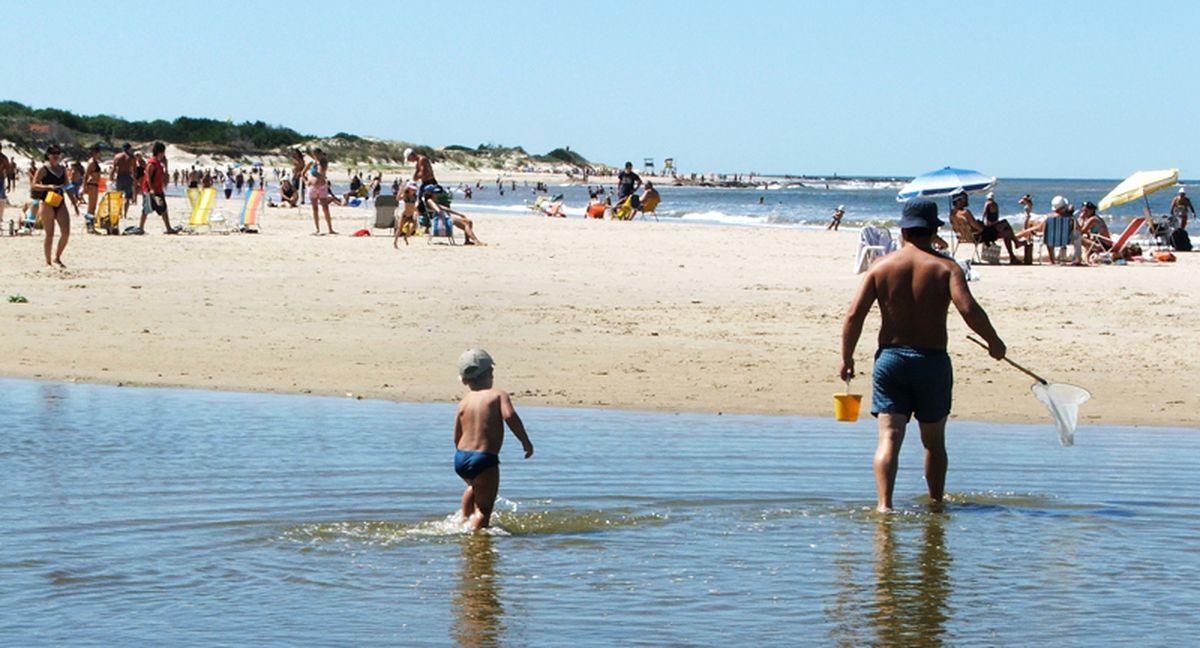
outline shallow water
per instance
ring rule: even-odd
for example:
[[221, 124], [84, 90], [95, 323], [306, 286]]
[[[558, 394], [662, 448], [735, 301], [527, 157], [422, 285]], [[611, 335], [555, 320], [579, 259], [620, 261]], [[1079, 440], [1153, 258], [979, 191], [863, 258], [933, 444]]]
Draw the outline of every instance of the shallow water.
[[952, 423], [949, 505], [933, 513], [924, 502], [919, 439], [908, 439], [897, 487], [899, 514], [873, 514], [873, 426], [812, 419], [521, 408], [537, 452], [526, 462], [512, 439], [505, 451], [497, 530], [467, 536], [451, 518], [462, 489], [450, 466], [452, 406], [74, 385], [0, 380], [8, 411], [0, 435], [0, 644], [17, 646], [102, 645], [358, 645], [362, 646], [763, 645], [1187, 645], [1198, 641], [1200, 557], [1196, 430], [1082, 427], [1072, 448], [1060, 448], [1052, 427]]

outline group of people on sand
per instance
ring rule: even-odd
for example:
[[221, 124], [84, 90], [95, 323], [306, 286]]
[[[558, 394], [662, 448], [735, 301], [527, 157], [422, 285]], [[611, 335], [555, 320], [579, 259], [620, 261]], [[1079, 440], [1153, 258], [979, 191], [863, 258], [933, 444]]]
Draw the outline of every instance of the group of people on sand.
[[[101, 149], [97, 144], [89, 147], [87, 164], [78, 159], [68, 164], [64, 162], [62, 149], [56, 144], [50, 144], [44, 151], [42, 165], [32, 165], [30, 176], [30, 200], [22, 208], [22, 226], [31, 230], [38, 224], [44, 231], [44, 254], [46, 266], [64, 268], [63, 255], [70, 239], [70, 207], [74, 208], [76, 216], [80, 216], [80, 205], [86, 200], [85, 218], [89, 232], [96, 233], [95, 220], [100, 188], [104, 174], [100, 159]], [[161, 215], [166, 234], [178, 234], [182, 228], [171, 225], [164, 191], [170, 177], [167, 167], [166, 148], [162, 142], [155, 142], [147, 159], [127, 144], [113, 157], [108, 177], [114, 188], [124, 196], [123, 217], [140, 194], [144, 201], [140, 223], [132, 233], [144, 234], [145, 221], [151, 212]], [[0, 151], [0, 172], [6, 172], [13, 163]], [[8, 194], [0, 191], [0, 221], [3, 217]]]
[[[482, 246], [486, 245], [476, 236], [473, 220], [464, 214], [449, 208], [450, 194], [435, 178], [431, 159], [409, 147], [402, 153], [405, 160], [414, 164], [414, 172], [411, 180], [403, 186], [400, 198], [402, 209], [394, 230], [393, 245], [396, 249], [402, 237], [407, 246], [410, 238], [420, 226], [428, 231], [439, 231], [444, 227], [453, 227], [462, 230], [466, 245]], [[419, 217], [425, 221], [420, 223]]]

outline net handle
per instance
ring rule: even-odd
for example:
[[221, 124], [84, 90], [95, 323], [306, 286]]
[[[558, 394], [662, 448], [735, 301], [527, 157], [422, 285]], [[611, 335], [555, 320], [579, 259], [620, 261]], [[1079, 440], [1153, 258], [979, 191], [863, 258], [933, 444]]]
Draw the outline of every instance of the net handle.
[[[1005, 356], [1003, 360], [1014, 367], [1037, 381], [1043, 385], [1048, 385], [1048, 381]], [[980, 340], [968, 335], [967, 339], [985, 349], [989, 349], [987, 344]]]

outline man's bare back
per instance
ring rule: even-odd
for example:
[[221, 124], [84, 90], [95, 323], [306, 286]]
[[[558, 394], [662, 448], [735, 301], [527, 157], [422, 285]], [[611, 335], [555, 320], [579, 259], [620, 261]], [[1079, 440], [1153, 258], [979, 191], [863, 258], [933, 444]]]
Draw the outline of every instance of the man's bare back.
[[965, 281], [957, 264], [942, 255], [909, 245], [897, 252], [886, 256], [869, 271], [865, 281], [871, 283], [880, 307], [882, 321], [879, 337], [879, 346], [906, 346], [943, 349], [947, 346], [946, 319], [951, 297], [951, 284], [957, 271], [959, 281]]
[[114, 156], [113, 163], [113, 171], [114, 175], [132, 175], [135, 162], [133, 156], [126, 151], [122, 151]]

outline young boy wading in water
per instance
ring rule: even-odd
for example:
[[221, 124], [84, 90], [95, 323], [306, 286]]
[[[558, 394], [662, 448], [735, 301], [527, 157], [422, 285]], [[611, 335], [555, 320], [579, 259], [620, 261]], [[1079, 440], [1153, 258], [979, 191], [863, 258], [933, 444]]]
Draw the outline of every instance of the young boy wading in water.
[[905, 245], [898, 252], [885, 256], [868, 271], [851, 305], [843, 327], [841, 379], [848, 380], [855, 375], [853, 353], [862, 332], [864, 320], [874, 303], [878, 300], [882, 319], [873, 374], [872, 414], [878, 416], [879, 439], [874, 463], [879, 512], [891, 511], [900, 449], [910, 415], [916, 415], [925, 449], [925, 477], [932, 502], [942, 501], [948, 463], [943, 433], [951, 404], [952, 372], [947, 350], [946, 318], [949, 304], [953, 303], [969, 327], [987, 341], [990, 355], [999, 361], [1007, 351], [986, 314], [970, 293], [963, 271], [953, 260], [934, 251], [931, 244], [941, 223], [936, 204], [923, 198], [906, 203], [899, 225]]
[[454, 438], [456, 448], [455, 471], [467, 484], [462, 499], [462, 515], [472, 529], [488, 528], [499, 486], [499, 454], [503, 441], [505, 423], [523, 445], [525, 459], [533, 455], [534, 449], [507, 392], [493, 387], [493, 360], [487, 352], [479, 349], [471, 349], [461, 355], [458, 362], [459, 376], [470, 392], [461, 400], [456, 416]]

